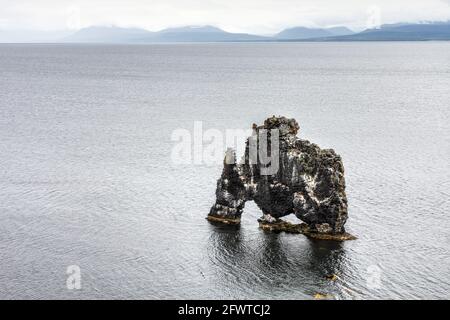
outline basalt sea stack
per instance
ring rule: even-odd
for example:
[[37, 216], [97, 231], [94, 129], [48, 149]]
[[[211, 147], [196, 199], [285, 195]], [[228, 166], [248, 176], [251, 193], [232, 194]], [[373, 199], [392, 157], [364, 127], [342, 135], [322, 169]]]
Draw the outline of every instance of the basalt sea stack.
[[[321, 149], [315, 144], [297, 137], [299, 126], [296, 120], [276, 116], [266, 119], [263, 126], [253, 125], [253, 135], [247, 139], [245, 154], [238, 164], [234, 150], [228, 150], [224, 162], [224, 168], [221, 176], [217, 183], [216, 200], [208, 216], [208, 220], [230, 224], [239, 224], [246, 201], [253, 200], [262, 211], [262, 216], [259, 220], [260, 227], [265, 230], [277, 232], [281, 231], [304, 234], [312, 238], [338, 241], [356, 239], [345, 231], [344, 225], [347, 219], [347, 200], [345, 190], [344, 168], [341, 157], [331, 149]], [[279, 218], [294, 213], [304, 223], [292, 224]]]

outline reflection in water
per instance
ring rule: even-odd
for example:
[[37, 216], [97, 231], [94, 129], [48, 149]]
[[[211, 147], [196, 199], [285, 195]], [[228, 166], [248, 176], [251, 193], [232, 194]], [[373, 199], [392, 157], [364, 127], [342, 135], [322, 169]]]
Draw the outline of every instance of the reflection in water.
[[270, 233], [265, 233], [265, 236], [262, 240], [261, 245], [262, 247], [260, 256], [256, 263], [258, 263], [258, 267], [266, 274], [283, 273], [289, 270], [289, 260], [286, 251], [283, 246], [280, 239], [280, 234]]
[[315, 270], [319, 270], [321, 274], [330, 275], [334, 274], [337, 275], [341, 275], [343, 271], [343, 264], [345, 257], [345, 253], [344, 246], [342, 242], [327, 241], [321, 240], [309, 240], [310, 246], [310, 262], [311, 268]]
[[[292, 292], [292, 299], [299, 298], [310, 298], [319, 290], [337, 297], [341, 294], [342, 288], [338, 283], [342, 277], [345, 266], [345, 252], [343, 243], [310, 240], [305, 237], [297, 235], [266, 233], [262, 231], [253, 233], [245, 232], [239, 227], [213, 225], [207, 246], [209, 261], [213, 267], [216, 285], [224, 290], [227, 296], [239, 298], [252, 297], [267, 298], [286, 297], [286, 292]], [[326, 276], [334, 274], [339, 275], [339, 281], [329, 281]]]

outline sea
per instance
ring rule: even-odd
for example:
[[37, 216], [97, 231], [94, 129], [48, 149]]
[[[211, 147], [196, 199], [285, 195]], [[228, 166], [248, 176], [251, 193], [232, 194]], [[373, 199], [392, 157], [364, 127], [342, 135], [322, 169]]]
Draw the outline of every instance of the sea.
[[[313, 299], [319, 294], [330, 299], [450, 299], [450, 42], [343, 42], [335, 43], [199, 43], [139, 45], [28, 44], [0, 44], [0, 299]], [[222, 172], [221, 162], [174, 161], [175, 134], [181, 132], [194, 135], [194, 126], [224, 134], [230, 129], [248, 129], [274, 115], [295, 118], [300, 126], [299, 137], [336, 151], [343, 159], [349, 208], [346, 230], [359, 239], [343, 242], [311, 240], [302, 235], [266, 233], [258, 228], [259, 207], [247, 202], [240, 227], [214, 225], [204, 220], [215, 201], [216, 182]]]

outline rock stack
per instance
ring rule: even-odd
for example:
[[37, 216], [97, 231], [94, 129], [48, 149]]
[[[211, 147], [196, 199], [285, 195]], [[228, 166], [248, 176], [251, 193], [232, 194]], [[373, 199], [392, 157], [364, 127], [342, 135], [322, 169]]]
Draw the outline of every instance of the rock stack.
[[[246, 202], [253, 200], [262, 211], [262, 216], [259, 220], [260, 226], [264, 230], [277, 232], [281, 231], [304, 234], [312, 238], [338, 241], [355, 239], [355, 237], [345, 232], [344, 226], [347, 219], [347, 200], [345, 189], [344, 167], [340, 156], [331, 149], [322, 149], [315, 144], [298, 138], [299, 126], [296, 120], [274, 116], [267, 119], [262, 126], [253, 125], [253, 135], [247, 139], [245, 154], [238, 164], [234, 150], [229, 149], [225, 157], [223, 172], [217, 183], [216, 202], [212, 207], [207, 220], [238, 225]], [[279, 218], [290, 214], [295, 214], [303, 223], [294, 225]]]

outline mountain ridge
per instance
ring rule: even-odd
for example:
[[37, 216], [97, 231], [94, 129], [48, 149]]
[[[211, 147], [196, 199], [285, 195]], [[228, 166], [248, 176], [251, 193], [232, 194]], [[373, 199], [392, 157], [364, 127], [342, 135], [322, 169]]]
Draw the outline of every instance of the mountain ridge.
[[15, 42], [30, 43], [39, 42], [40, 38], [43, 42], [80, 43], [144, 43], [197, 42], [255, 42], [262, 41], [266, 42], [303, 41], [325, 42], [334, 41], [415, 41], [438, 40], [450, 40], [450, 20], [441, 22], [402, 23], [386, 24], [374, 29], [367, 29], [360, 32], [354, 32], [346, 27], [342, 26], [327, 28], [319, 28], [297, 27], [287, 28], [271, 36], [265, 36], [246, 33], [234, 33], [225, 31], [217, 27], [209, 25], [197, 26], [187, 26], [167, 28], [159, 31], [151, 31], [139, 28], [127, 28], [115, 26], [92, 26], [81, 29], [71, 34], [60, 32], [63, 37], [57, 38], [57, 31], [46, 34], [41, 32], [37, 35], [30, 31], [27, 39], [27, 32], [21, 32], [19, 37], [14, 37], [14, 31], [6, 32], [0, 30], [0, 42]]
[[320, 28], [309, 28], [300, 26], [300, 27], [287, 28], [283, 30], [274, 36], [277, 39], [287, 40], [306, 39], [331, 36], [340, 36], [354, 34], [354, 32], [349, 29], [345, 27]]
[[371, 29], [367, 29], [361, 32], [349, 35], [311, 39], [309, 40], [322, 41], [427, 41], [438, 40], [445, 41], [450, 40], [450, 21], [446, 22], [424, 23], [405, 23], [389, 24], [383, 25], [378, 28]]
[[[216, 27], [207, 25], [205, 26], [189, 26], [168, 28], [155, 32], [149, 31], [142, 29], [114, 27], [90, 27], [79, 30], [72, 35], [65, 38], [62, 42], [85, 42], [84, 39], [89, 40], [86, 42], [92, 42], [97, 38], [99, 42], [117, 42], [142, 43], [165, 42], [214, 42], [237, 41], [262, 41], [271, 39], [268, 37], [243, 33], [231, 33]], [[102, 35], [103, 33], [107, 34], [106, 40]], [[134, 31], [127, 34], [127, 30]], [[95, 32], [99, 30], [102, 32]]]

